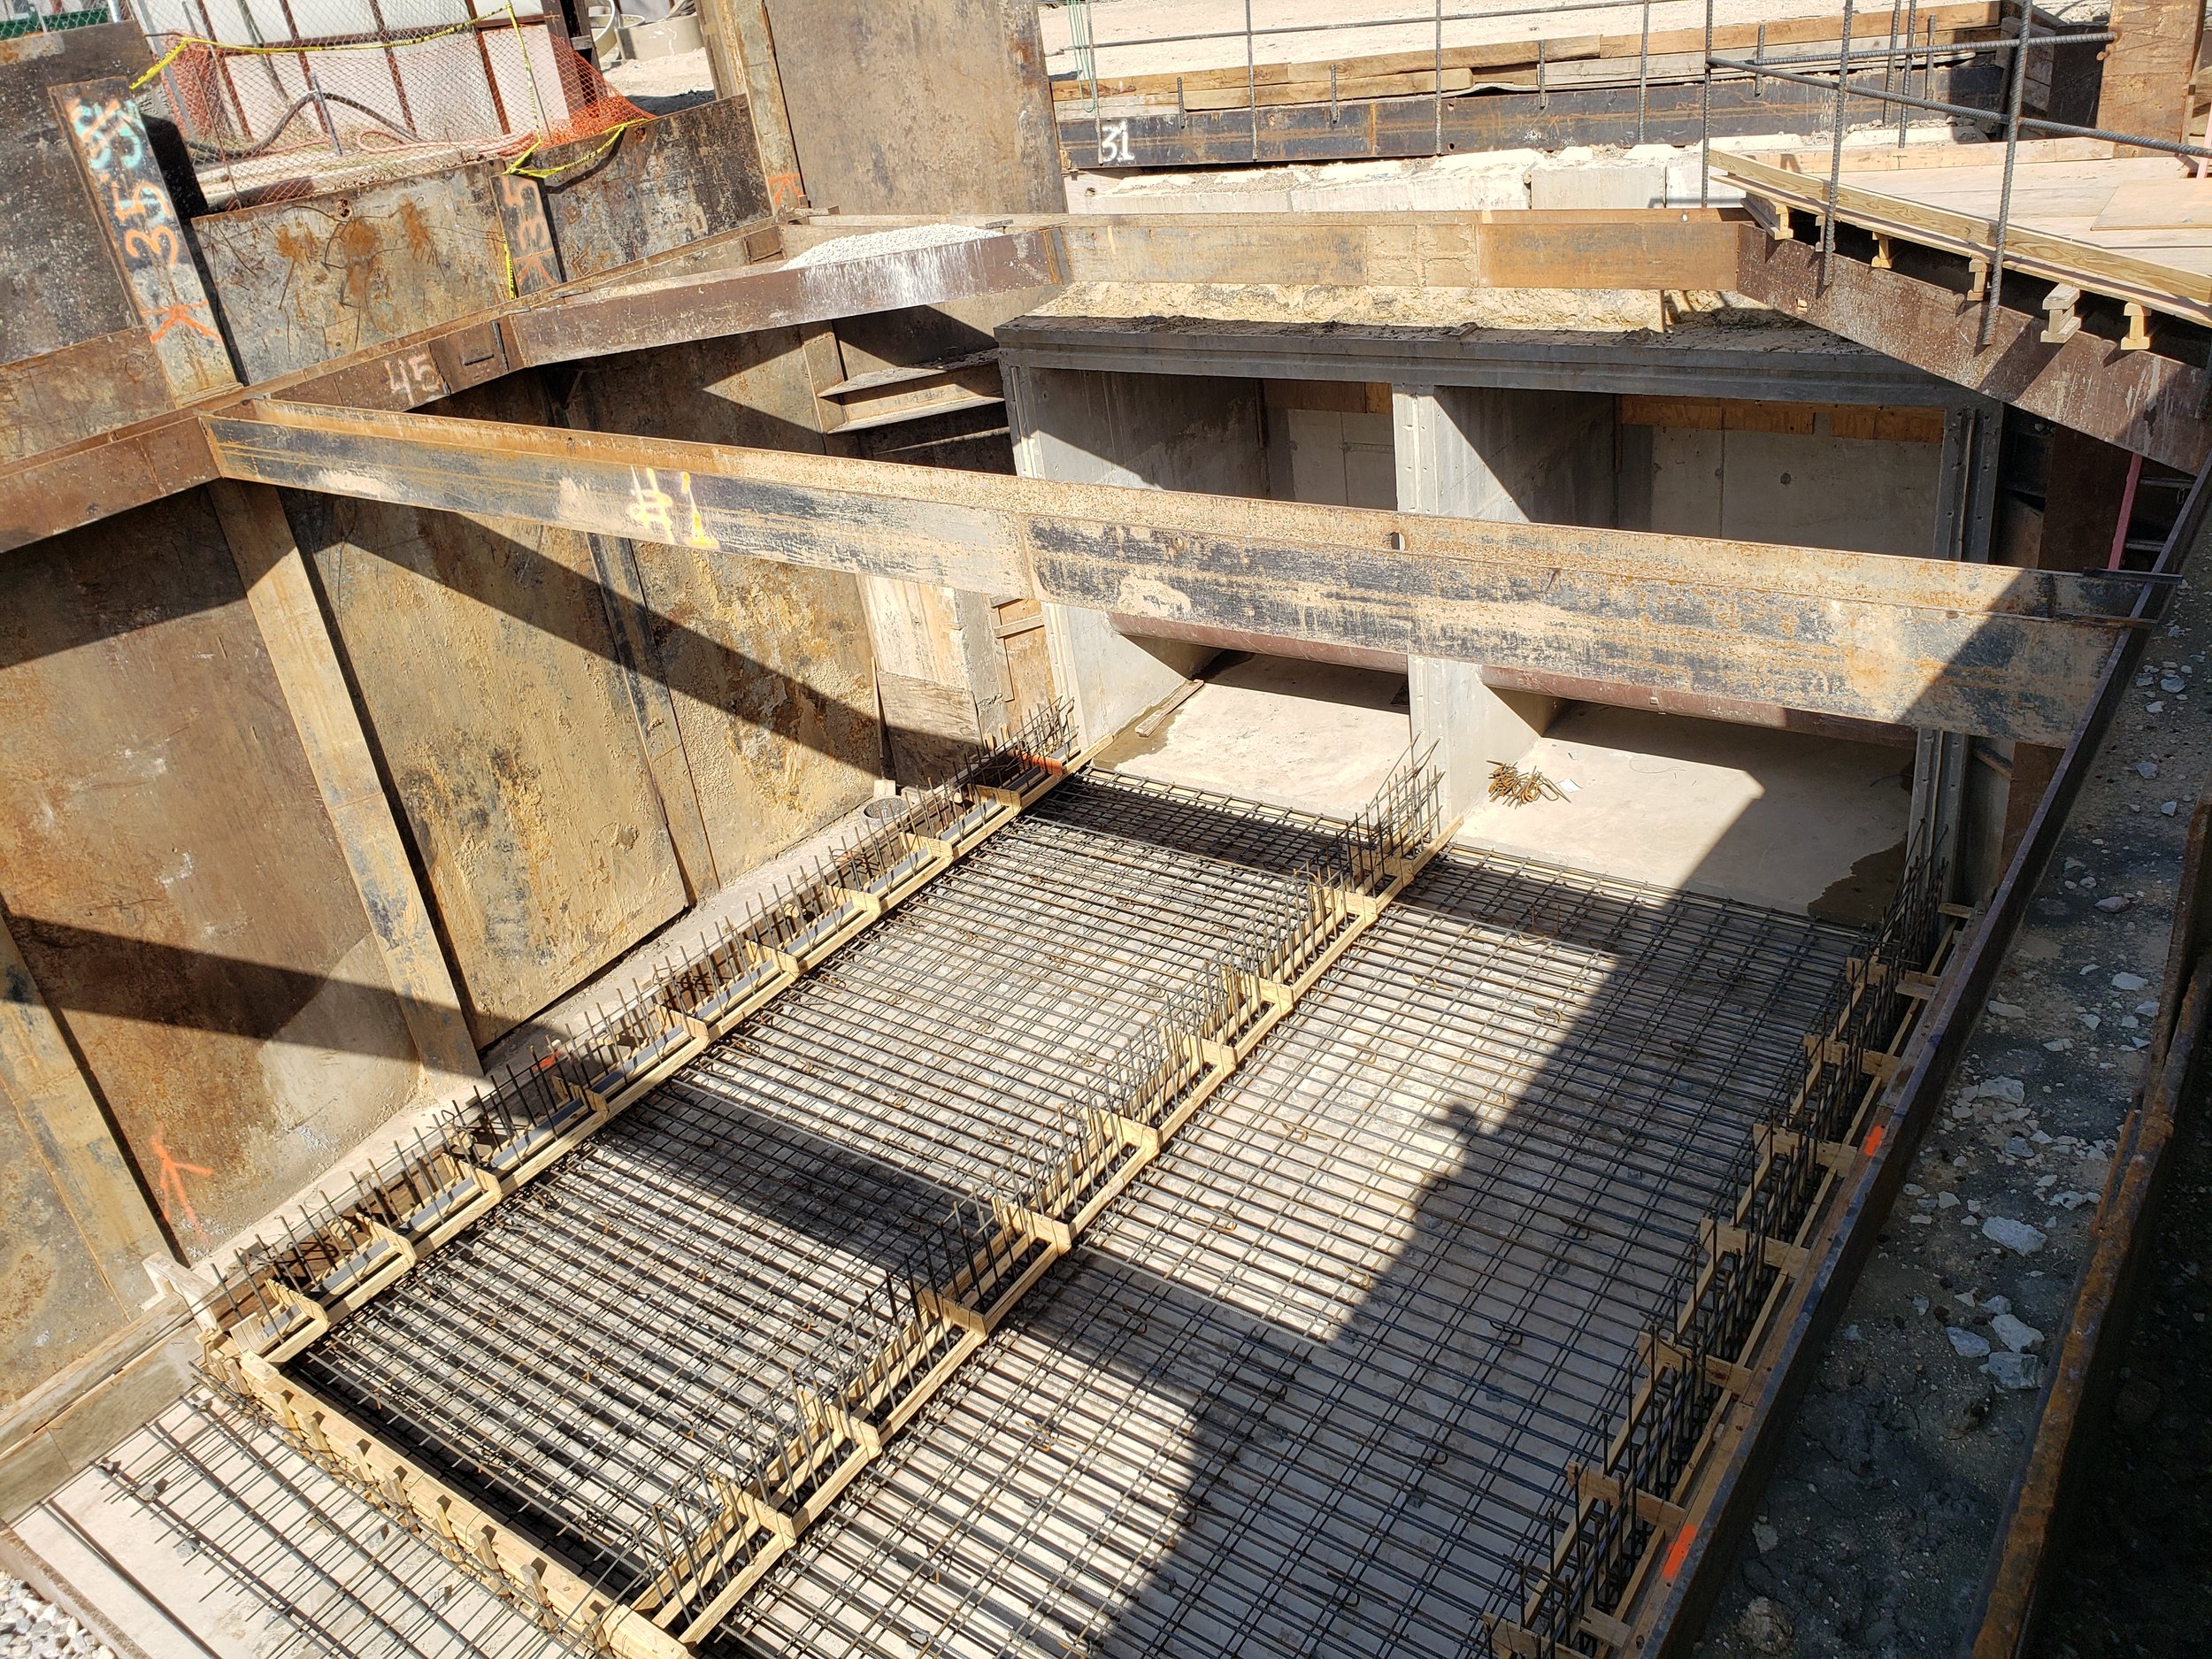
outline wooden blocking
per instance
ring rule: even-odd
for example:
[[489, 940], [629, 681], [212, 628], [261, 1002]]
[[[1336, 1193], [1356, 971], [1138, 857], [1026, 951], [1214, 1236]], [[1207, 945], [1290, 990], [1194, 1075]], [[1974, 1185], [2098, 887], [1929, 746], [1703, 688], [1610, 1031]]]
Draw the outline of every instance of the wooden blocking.
[[1809, 1267], [1809, 1253], [1804, 1247], [1751, 1233], [1740, 1227], [1717, 1222], [1709, 1217], [1701, 1223], [1701, 1232], [1709, 1253], [1714, 1258], [1726, 1253], [1748, 1256], [1755, 1248], [1762, 1260], [1790, 1279], [1801, 1280]]
[[2082, 296], [2081, 289], [2070, 284], [2059, 284], [2047, 292], [2041, 304], [2047, 319], [2038, 338], [2044, 344], [2062, 344], [2080, 331], [2081, 323], [2076, 309]]
[[2147, 326], [2147, 310], [2141, 303], [2131, 300], [2124, 303], [2124, 310], [2127, 321], [2127, 331], [2120, 344], [2122, 351], [2138, 351], [2148, 349], [2152, 342]]

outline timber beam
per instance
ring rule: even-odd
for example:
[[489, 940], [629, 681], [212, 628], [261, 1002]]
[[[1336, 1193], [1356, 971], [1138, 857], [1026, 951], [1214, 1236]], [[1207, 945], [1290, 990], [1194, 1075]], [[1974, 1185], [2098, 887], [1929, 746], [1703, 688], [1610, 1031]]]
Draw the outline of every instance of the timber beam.
[[1990, 345], [1977, 344], [1983, 308], [1964, 296], [1894, 269], [1879, 270], [1838, 251], [1824, 279], [1819, 249], [1807, 242], [1775, 239], [1757, 226], [1743, 225], [1736, 290], [1778, 311], [1990, 397], [2192, 474], [2212, 457], [2212, 425], [2205, 416], [2212, 396], [2212, 373], [2150, 350], [2129, 351], [2103, 338], [2078, 331], [2060, 343], [2045, 342], [2043, 315], [1999, 309]]
[[1150, 620], [1775, 703], [1786, 708], [2047, 744], [2070, 729], [2144, 578], [2122, 572], [2070, 574], [1787, 546], [1547, 525], [1479, 521], [1243, 498], [1041, 481], [879, 463], [488, 422], [273, 404], [206, 419], [208, 445], [226, 477], [388, 503], [476, 513], [1106, 611], [1137, 627]]

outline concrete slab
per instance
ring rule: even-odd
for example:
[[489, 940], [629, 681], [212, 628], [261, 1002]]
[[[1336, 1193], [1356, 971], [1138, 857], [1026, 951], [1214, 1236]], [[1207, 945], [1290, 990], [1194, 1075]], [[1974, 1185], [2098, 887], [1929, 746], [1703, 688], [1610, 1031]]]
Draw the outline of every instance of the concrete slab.
[[1909, 799], [1903, 777], [1909, 757], [1902, 749], [1579, 703], [1563, 712], [1525, 762], [1571, 789], [1563, 801], [1544, 800], [1521, 806], [1486, 801], [1469, 815], [1461, 841], [1525, 852], [1654, 886], [1696, 889], [1775, 908], [1842, 919], [1870, 919], [1887, 895], [1879, 872], [1904, 838]]
[[1174, 782], [1307, 811], [1348, 818], [1372, 797], [1411, 741], [1405, 676], [1286, 658], [1255, 657], [1210, 675], [1206, 683], [1148, 735], [1127, 730], [1101, 757], [1102, 763], [1133, 776]]

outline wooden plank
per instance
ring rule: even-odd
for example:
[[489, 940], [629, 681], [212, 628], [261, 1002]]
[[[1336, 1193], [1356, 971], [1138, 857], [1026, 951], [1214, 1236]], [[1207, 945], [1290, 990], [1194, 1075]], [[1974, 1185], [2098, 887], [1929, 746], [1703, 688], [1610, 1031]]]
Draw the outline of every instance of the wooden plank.
[[1946, 418], [1941, 409], [1916, 406], [1835, 404], [1625, 394], [1619, 398], [1619, 420], [1624, 424], [1713, 431], [1749, 431], [1878, 441], [1941, 443]]
[[2176, 142], [2185, 137], [2185, 122], [2191, 106], [2190, 78], [2197, 67], [2203, 9], [2193, 0], [2113, 0], [2107, 26], [2118, 38], [2105, 49], [2096, 124], [2108, 130]]
[[2167, 228], [2212, 229], [2212, 182], [2177, 178], [2167, 180], [2137, 180], [2118, 184], [2095, 219], [2093, 227], [2098, 231]]
[[[1976, 4], [1854, 12], [1854, 35], [1861, 41], [1902, 33], [1909, 16], [1917, 43], [1932, 23], [1938, 47], [1950, 45], [1962, 35], [1985, 36], [1999, 23], [2000, 7], [1983, 0]], [[1703, 29], [1662, 29], [1650, 33], [1543, 35], [1544, 61], [1550, 65], [1592, 58], [1635, 59], [1646, 50], [1655, 56], [1702, 52], [1707, 43]], [[1254, 81], [1265, 88], [1320, 84], [1325, 101], [1330, 68], [1336, 67], [1340, 81], [1432, 68], [1433, 49], [1294, 62], [1259, 62], [1252, 72]], [[1770, 54], [1784, 47], [1832, 45], [1839, 37], [1837, 17], [1782, 19], [1760, 27], [1724, 22], [1713, 30], [1711, 48], [1721, 55], [1750, 54], [1763, 43]], [[1243, 91], [1248, 70], [1240, 65], [1099, 78], [1096, 90], [1102, 99], [1136, 96], [1173, 102], [1179, 81], [1187, 95], [1202, 89]], [[1444, 66], [1479, 71], [1533, 70], [1539, 44], [1533, 35], [1527, 39], [1443, 46]], [[1056, 101], [1088, 103], [1093, 90], [1090, 81], [1070, 77], [1053, 83]]]
[[120, 77], [49, 88], [61, 127], [76, 159], [113, 258], [177, 401], [181, 402], [236, 384], [235, 373], [142, 116], [125, 81]]
[[254, 419], [210, 418], [208, 427], [227, 474], [359, 497], [457, 509], [491, 507], [518, 518], [618, 534], [650, 518], [664, 537], [723, 551], [1037, 600], [1148, 618], [1747, 698], [1813, 710], [2045, 742], [2065, 728], [2110, 640], [2106, 618], [2133, 599], [2132, 580], [2020, 572], [1938, 561], [1532, 524], [1486, 523], [1155, 490], [1125, 490], [443, 419], [265, 406]]
[[209, 490], [265, 650], [380, 949], [395, 994], [426, 1065], [453, 1079], [483, 1075], [427, 906], [419, 889], [302, 556], [275, 490], [218, 480]]

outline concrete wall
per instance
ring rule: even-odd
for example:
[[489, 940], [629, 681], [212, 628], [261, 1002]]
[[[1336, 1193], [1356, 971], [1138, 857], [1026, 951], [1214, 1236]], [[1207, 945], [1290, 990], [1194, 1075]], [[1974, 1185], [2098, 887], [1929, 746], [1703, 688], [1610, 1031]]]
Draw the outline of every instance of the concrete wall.
[[[1265, 419], [1257, 382], [1009, 367], [1007, 387], [1017, 469], [1021, 476], [1067, 481], [1265, 497], [1270, 494]], [[1166, 696], [1214, 653], [1205, 646], [1122, 636], [1102, 613], [1049, 604], [1044, 607], [1054, 680], [1060, 695], [1071, 703], [1086, 741], [1107, 736]]]
[[1663, 427], [1624, 427], [1624, 472], [1634, 480], [1623, 488], [1623, 527], [1927, 557], [1934, 533], [1942, 452], [1937, 444], [1750, 431], [1693, 430]]
[[[1617, 504], [1613, 457], [1616, 404], [1610, 396], [1489, 388], [1400, 387], [1393, 398], [1398, 506], [1402, 511], [1494, 520], [1609, 526], [1616, 520]], [[1482, 795], [1494, 764], [1518, 762], [1558, 710], [1555, 698], [1493, 689], [1482, 683], [1479, 664], [1414, 657], [1409, 664], [1409, 691], [1414, 741], [1433, 746], [1448, 816], [1468, 810]]]

